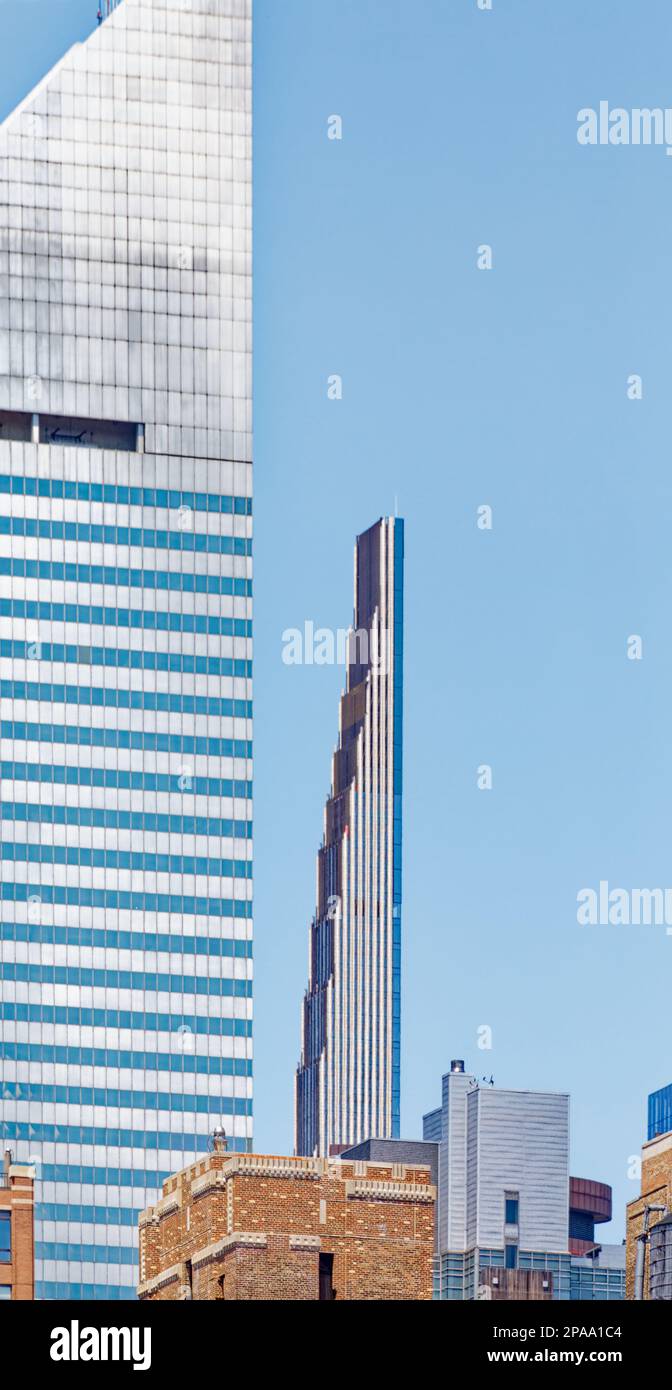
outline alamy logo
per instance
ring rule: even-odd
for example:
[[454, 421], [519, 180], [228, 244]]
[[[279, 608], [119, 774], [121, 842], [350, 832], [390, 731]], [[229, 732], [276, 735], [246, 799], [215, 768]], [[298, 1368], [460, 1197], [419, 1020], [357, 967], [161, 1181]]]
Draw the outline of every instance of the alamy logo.
[[334, 630], [316, 626], [312, 620], [306, 620], [303, 630], [296, 628], [285, 629], [282, 634], [282, 662], [289, 666], [325, 666], [357, 664], [375, 669], [381, 675], [386, 675], [391, 644], [389, 635], [384, 628], [379, 632], [378, 627]]
[[50, 1358], [55, 1361], [80, 1361], [89, 1362], [112, 1361], [129, 1361], [133, 1363], [133, 1370], [148, 1370], [151, 1366], [151, 1327], [125, 1327], [117, 1328], [81, 1326], [77, 1320], [72, 1320], [69, 1327], [61, 1326], [54, 1328], [51, 1334]]
[[672, 889], [651, 888], [610, 888], [608, 881], [600, 881], [598, 890], [583, 887], [577, 894], [577, 920], [580, 926], [596, 925], [603, 926], [624, 925], [667, 926], [668, 934], [672, 933]]
[[667, 145], [667, 154], [672, 154], [672, 108], [611, 108], [608, 100], [601, 100], [597, 109], [583, 108], [577, 114], [577, 141], [583, 145]]

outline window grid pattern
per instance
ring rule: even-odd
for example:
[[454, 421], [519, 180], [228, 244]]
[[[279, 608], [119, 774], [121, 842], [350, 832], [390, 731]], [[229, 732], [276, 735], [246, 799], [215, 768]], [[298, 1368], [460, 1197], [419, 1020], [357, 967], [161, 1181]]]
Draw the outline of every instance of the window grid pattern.
[[137, 1212], [157, 1197], [164, 1177], [205, 1151], [214, 1125], [223, 1122], [234, 1150], [251, 1147], [252, 816], [251, 563], [251, 0], [120, 0], [104, 23], [71, 52], [0, 130], [0, 412], [98, 422], [142, 422], [136, 449], [95, 447], [40, 429], [29, 439], [0, 434], [0, 751], [2, 782], [2, 898], [0, 902], [0, 1135], [20, 1160], [37, 1159], [37, 1297], [133, 1299], [137, 1280]]
[[[505, 1249], [480, 1248], [462, 1253], [445, 1253], [437, 1259], [434, 1283], [434, 1299], [452, 1301], [472, 1301], [477, 1297], [478, 1273], [479, 1268], [507, 1268]], [[573, 1262], [569, 1254], [529, 1251], [520, 1250], [517, 1256], [517, 1267], [522, 1269], [549, 1270], [553, 1276], [553, 1298], [562, 1302], [581, 1295], [572, 1291], [578, 1287], [575, 1280]], [[598, 1298], [601, 1294], [594, 1292], [592, 1296]]]

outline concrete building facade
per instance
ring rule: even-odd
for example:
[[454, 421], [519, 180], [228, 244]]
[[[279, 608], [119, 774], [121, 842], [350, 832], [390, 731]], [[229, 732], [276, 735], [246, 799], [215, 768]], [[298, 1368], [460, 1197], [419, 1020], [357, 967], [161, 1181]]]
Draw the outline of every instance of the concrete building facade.
[[32, 1165], [14, 1163], [12, 1153], [7, 1150], [0, 1173], [0, 1301], [31, 1301], [35, 1298], [34, 1261], [34, 1191], [35, 1169]]
[[40, 1298], [134, 1298], [138, 1216], [169, 1174], [206, 1148], [213, 1123], [225, 1123], [235, 1149], [251, 1148], [252, 831], [251, 632], [251, 0], [120, 0], [84, 43], [75, 45], [0, 128], [0, 674], [2, 915], [0, 929], [0, 1134], [22, 1161], [37, 1158], [37, 1285]]
[[142, 1300], [255, 1301], [429, 1301], [432, 1297], [435, 1192], [427, 1166], [314, 1158], [230, 1155], [220, 1149], [165, 1182], [162, 1199], [140, 1218], [140, 1279], [138, 1294]]

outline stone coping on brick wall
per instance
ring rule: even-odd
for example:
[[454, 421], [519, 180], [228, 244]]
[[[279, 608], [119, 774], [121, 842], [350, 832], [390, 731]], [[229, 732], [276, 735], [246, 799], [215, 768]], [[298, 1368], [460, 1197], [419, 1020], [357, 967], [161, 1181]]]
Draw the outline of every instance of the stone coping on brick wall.
[[180, 1198], [178, 1193], [172, 1193], [167, 1196], [159, 1200], [154, 1206], [150, 1207], [140, 1215], [138, 1222], [140, 1227], [159, 1222], [162, 1218], [180, 1209]]
[[225, 1188], [228, 1179], [232, 1174], [222, 1172], [221, 1170], [213, 1169], [194, 1181], [191, 1185], [190, 1192], [192, 1198], [196, 1198], [204, 1194], [205, 1192], [219, 1188]]
[[321, 1236], [289, 1234], [289, 1246], [290, 1250], [301, 1250], [318, 1251], [321, 1249], [322, 1241]]
[[212, 1189], [225, 1186], [229, 1179], [238, 1175], [249, 1176], [282, 1178], [294, 1180], [317, 1180], [323, 1176], [322, 1161], [314, 1159], [303, 1159], [291, 1160], [249, 1156], [233, 1157], [220, 1167], [212, 1168], [191, 1183], [192, 1197], [198, 1197]]
[[192, 1257], [192, 1267], [198, 1267], [216, 1259], [230, 1250], [237, 1247], [252, 1248], [266, 1248], [268, 1244], [268, 1236], [263, 1233], [234, 1233], [223, 1238], [196, 1252]]
[[652, 1140], [645, 1141], [642, 1147], [642, 1160], [648, 1161], [672, 1147], [672, 1132], [667, 1132], [663, 1134], [655, 1136]]
[[139, 1298], [158, 1291], [159, 1289], [179, 1280], [181, 1276], [182, 1268], [182, 1264], [177, 1264], [164, 1270], [158, 1275], [138, 1285], [137, 1292]]
[[436, 1198], [436, 1188], [430, 1185], [423, 1185], [410, 1183], [390, 1182], [358, 1179], [346, 1181], [346, 1197], [356, 1199], [373, 1199], [389, 1201], [403, 1201], [417, 1203], [433, 1203]]
[[236, 1174], [310, 1179], [321, 1178], [344, 1180], [344, 1170], [349, 1169], [356, 1175], [364, 1177], [369, 1169], [386, 1170], [393, 1180], [403, 1180], [408, 1171], [430, 1171], [430, 1166], [419, 1162], [391, 1163], [381, 1159], [373, 1160], [346, 1159], [319, 1157], [233, 1154], [229, 1156], [214, 1155], [215, 1163], [206, 1158], [172, 1176], [164, 1185], [164, 1197], [172, 1195], [183, 1185], [191, 1186], [192, 1190], [200, 1183], [216, 1175], [226, 1180], [226, 1176]]
[[288, 1159], [282, 1158], [269, 1158], [261, 1156], [244, 1156], [236, 1161], [236, 1172], [245, 1175], [281, 1177], [283, 1178], [316, 1180], [324, 1176], [324, 1170], [322, 1162], [318, 1159], [304, 1158]]
[[[224, 1189], [230, 1179], [236, 1176], [263, 1177], [291, 1180], [318, 1181], [323, 1178], [344, 1182], [347, 1197], [368, 1198], [390, 1201], [432, 1202], [436, 1200], [436, 1188], [429, 1184], [407, 1182], [403, 1180], [407, 1170], [417, 1172], [428, 1166], [417, 1164], [385, 1164], [379, 1161], [352, 1160], [347, 1163], [324, 1158], [233, 1155], [224, 1161], [203, 1171], [189, 1183], [189, 1168], [181, 1172], [179, 1186], [174, 1186], [175, 1179], [171, 1179], [171, 1189], [155, 1204], [140, 1215], [139, 1222], [141, 1227], [160, 1220], [181, 1207], [183, 1191], [186, 1185], [193, 1200], [217, 1189]], [[371, 1169], [391, 1171], [393, 1181], [367, 1178], [366, 1173]], [[344, 1177], [344, 1170], [354, 1173], [354, 1178]]]

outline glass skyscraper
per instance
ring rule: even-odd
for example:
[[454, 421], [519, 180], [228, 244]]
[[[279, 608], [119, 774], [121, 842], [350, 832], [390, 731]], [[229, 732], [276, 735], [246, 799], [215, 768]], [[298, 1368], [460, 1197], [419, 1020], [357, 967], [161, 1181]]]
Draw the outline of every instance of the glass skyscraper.
[[222, 1124], [234, 1150], [251, 1147], [252, 744], [251, 739], [251, 0], [120, 0], [87, 41], [73, 48], [0, 128], [0, 685], [1, 705], [0, 1138], [19, 1160], [37, 1159], [37, 1296], [118, 1299], [135, 1296], [137, 1213], [157, 1197], [163, 1178], [208, 1148], [210, 1131]]
[[339, 738], [333, 758], [331, 794], [326, 805], [323, 841], [318, 855], [316, 912], [310, 930], [310, 978], [303, 1006], [301, 1058], [296, 1077], [296, 1153], [326, 1155], [370, 1138], [399, 1137], [401, 910], [404, 525], [400, 519], [382, 519], [356, 539], [354, 627], [349, 636], [346, 688], [341, 698]]

